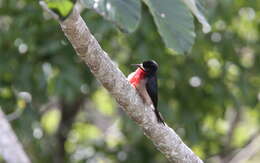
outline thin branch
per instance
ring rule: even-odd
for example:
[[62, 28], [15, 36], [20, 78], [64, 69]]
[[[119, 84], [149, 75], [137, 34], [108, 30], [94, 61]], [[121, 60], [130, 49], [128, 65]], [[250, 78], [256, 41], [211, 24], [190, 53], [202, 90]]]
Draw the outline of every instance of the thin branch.
[[[260, 152], [260, 147], [256, 147], [259, 143], [260, 141], [259, 136], [260, 138], [260, 132], [259, 130], [255, 132], [240, 149], [235, 148], [231, 149], [228, 151], [225, 152], [228, 153], [224, 155], [222, 152], [207, 159], [207, 162], [213, 162], [230, 163], [232, 159], [233, 161], [231, 162], [235, 163], [237, 160], [241, 160], [241, 162], [245, 162], [255, 155], [259, 150]], [[245, 156], [242, 155], [246, 155], [246, 157], [242, 159], [240, 158]], [[254, 146], [255, 144], [256, 146]]]
[[224, 144], [225, 148], [225, 152], [226, 151], [230, 150], [230, 145], [232, 141], [235, 130], [237, 127], [241, 119], [242, 111], [241, 107], [240, 106], [236, 106], [238, 107], [229, 111], [231, 111], [230, 116], [230, 126], [226, 137], [225, 146]]
[[93, 74], [101, 83], [116, 100], [118, 104], [119, 104], [132, 120], [133, 120], [143, 129], [144, 133], [154, 144], [157, 148], [159, 150], [167, 157], [170, 162], [185, 163], [202, 163], [202, 160], [193, 153], [183, 142], [180, 138], [174, 131], [174, 130], [157, 122], [157, 120], [151, 107], [144, 104], [142, 100], [135, 89], [131, 86], [124, 75], [108, 56], [106, 52], [104, 52], [97, 41], [94, 37], [90, 32], [87, 26], [82, 18], [79, 13], [76, 7], [68, 18], [64, 22], [59, 22], [63, 31], [81, 59], [85, 62]]
[[72, 104], [68, 104], [63, 98], [60, 103], [61, 113], [61, 119], [57, 133], [56, 138], [57, 136], [58, 142], [58, 150], [57, 154], [55, 154], [57, 160], [55, 161], [61, 163], [65, 163], [67, 159], [66, 154], [65, 147], [65, 143], [68, 137], [69, 131], [70, 131], [73, 124], [75, 118], [80, 109], [82, 104], [83, 104], [84, 100], [83, 96], [80, 95]]
[[23, 149], [20, 143], [10, 125], [0, 107], [0, 154], [4, 159], [7, 163], [30, 163], [30, 161]]
[[249, 141], [251, 142], [243, 148], [233, 157], [229, 163], [239, 163], [246, 162], [248, 160], [258, 152], [260, 151], [260, 144], [259, 146], [260, 140], [260, 134], [256, 135], [258, 136], [254, 136], [253, 140]]

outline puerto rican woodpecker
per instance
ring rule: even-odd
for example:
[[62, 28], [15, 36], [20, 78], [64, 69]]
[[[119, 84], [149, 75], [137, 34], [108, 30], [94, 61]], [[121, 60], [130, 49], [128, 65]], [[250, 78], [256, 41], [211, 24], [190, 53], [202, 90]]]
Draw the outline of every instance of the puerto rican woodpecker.
[[128, 79], [131, 84], [138, 92], [142, 98], [145, 103], [152, 106], [154, 109], [155, 114], [158, 122], [164, 124], [165, 126], [164, 120], [157, 107], [158, 99], [157, 77], [157, 73], [158, 65], [154, 60], [150, 60], [148, 61], [144, 61], [143, 63], [139, 64], [132, 64], [133, 66], [137, 66], [137, 67], [136, 71], [130, 74], [129, 73]]

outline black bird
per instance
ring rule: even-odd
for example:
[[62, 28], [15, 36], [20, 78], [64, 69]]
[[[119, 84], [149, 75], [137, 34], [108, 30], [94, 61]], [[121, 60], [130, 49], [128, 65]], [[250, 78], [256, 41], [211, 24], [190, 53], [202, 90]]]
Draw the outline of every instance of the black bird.
[[165, 126], [164, 120], [157, 108], [158, 101], [158, 97], [157, 78], [157, 73], [158, 65], [155, 61], [151, 60], [147, 61], [142, 62], [144, 63], [138, 64], [133, 64], [133, 65], [138, 67], [136, 71], [130, 74], [128, 77], [129, 82], [131, 83], [134, 88], [136, 88], [141, 97], [143, 98], [144, 102], [148, 104], [153, 106], [155, 114], [157, 118], [158, 122], [163, 123]]

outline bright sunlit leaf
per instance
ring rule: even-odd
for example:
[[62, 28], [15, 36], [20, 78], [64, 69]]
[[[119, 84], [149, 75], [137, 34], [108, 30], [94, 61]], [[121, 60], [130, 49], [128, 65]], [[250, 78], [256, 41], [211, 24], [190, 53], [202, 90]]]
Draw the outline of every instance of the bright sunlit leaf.
[[73, 130], [74, 134], [78, 135], [78, 136], [77, 140], [80, 141], [96, 139], [100, 137], [101, 135], [101, 131], [94, 125], [84, 123], [80, 122], [76, 122], [73, 128]]
[[23, 109], [26, 107], [26, 101], [22, 99], [19, 99], [17, 102], [17, 104], [18, 108]]
[[10, 89], [6, 87], [4, 88], [0, 88], [0, 96], [3, 98], [10, 98], [12, 95], [12, 93]]
[[47, 2], [48, 8], [49, 8], [59, 15], [60, 16], [62, 17], [60, 18], [64, 18], [68, 16], [73, 8], [74, 4], [73, 0], [45, 0], [46, 4]]
[[61, 117], [61, 115], [60, 110], [56, 109], [50, 109], [49, 111], [45, 112], [41, 118], [41, 123], [42, 127], [46, 133], [50, 134], [54, 134], [58, 128]]

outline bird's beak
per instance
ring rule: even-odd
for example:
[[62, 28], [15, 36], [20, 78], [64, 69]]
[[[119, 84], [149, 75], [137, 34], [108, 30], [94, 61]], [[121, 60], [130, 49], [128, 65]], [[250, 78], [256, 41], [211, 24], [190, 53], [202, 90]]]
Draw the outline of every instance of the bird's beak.
[[131, 64], [131, 66], [135, 66], [140, 68], [144, 71], [145, 71], [142, 64]]

